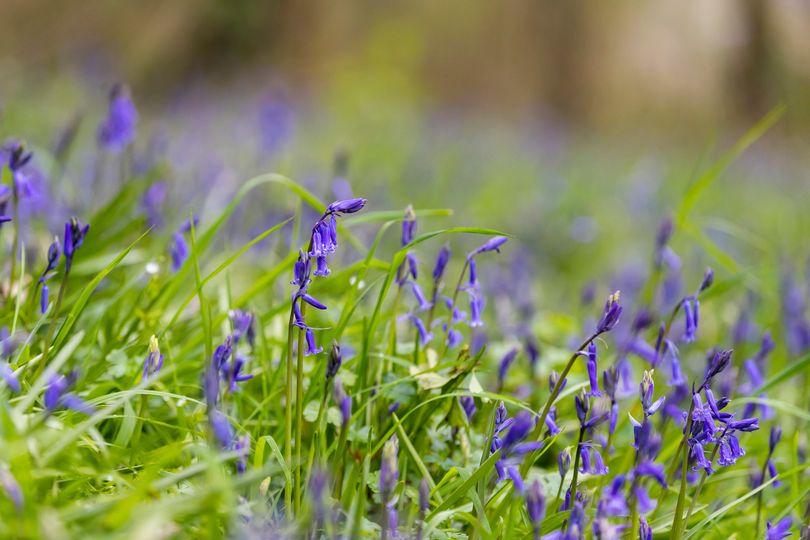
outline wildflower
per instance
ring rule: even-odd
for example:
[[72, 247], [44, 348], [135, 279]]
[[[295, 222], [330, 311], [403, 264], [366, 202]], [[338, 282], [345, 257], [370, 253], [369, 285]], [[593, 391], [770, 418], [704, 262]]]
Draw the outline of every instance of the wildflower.
[[233, 343], [236, 344], [240, 341], [243, 336], [246, 337], [248, 344], [253, 348], [255, 341], [255, 321], [254, 316], [252, 313], [236, 309], [229, 312], [229, 316], [232, 322], [234, 330], [233, 330], [232, 334]]
[[32, 151], [27, 151], [24, 143], [17, 141], [11, 141], [4, 146], [0, 151], [0, 158], [8, 167], [11, 173], [15, 191], [17, 196], [30, 196], [34, 194], [33, 190], [29, 181], [28, 177], [23, 170], [33, 157]]
[[594, 397], [602, 395], [598, 387], [597, 364], [597, 349], [595, 344], [592, 340], [588, 346], [587, 351], [581, 351], [577, 353], [587, 359], [587, 369], [590, 385], [590, 391], [589, 395]]
[[17, 512], [22, 512], [24, 503], [24, 499], [22, 491], [19, 484], [10, 471], [5, 468], [0, 468], [0, 486], [2, 486], [7, 495], [14, 505]]
[[535, 479], [530, 485], [525, 496], [527, 512], [535, 539], [540, 539], [540, 529], [546, 510], [546, 504], [539, 479]]
[[76, 250], [81, 247], [89, 230], [90, 224], [82, 225], [78, 218], [74, 217], [71, 220], [65, 223], [65, 227], [63, 245], [63, 253], [65, 260], [65, 271], [67, 275], [70, 271], [74, 255]]
[[340, 408], [341, 412], [342, 424], [345, 427], [350, 422], [351, 416], [352, 401], [350, 396], [344, 390], [342, 382], [339, 378], [335, 378], [334, 385], [334, 397], [336, 402]]
[[562, 482], [570, 468], [571, 462], [571, 457], [569, 449], [566, 448], [558, 453], [557, 461], [558, 465], [558, 471]]
[[426, 479], [424, 477], [420, 482], [418, 493], [419, 495], [419, 513], [417, 529], [415, 537], [418, 540], [422, 539], [422, 531], [424, 524], [424, 520], [426, 513], [429, 508], [430, 502], [429, 498], [430, 492], [428, 483]]
[[732, 348], [724, 350], [713, 351], [709, 357], [709, 359], [703, 381], [697, 391], [699, 392], [710, 385], [713, 378], [725, 370], [730, 365], [733, 352]]
[[509, 368], [514, 361], [516, 357], [518, 352], [518, 348], [512, 348], [503, 356], [499, 364], [498, 378], [499, 388], [502, 389], [504, 384], [505, 379]]
[[418, 305], [417, 311], [425, 311], [431, 308], [432, 304], [426, 300], [421, 288], [415, 281], [410, 281], [410, 283], [414, 297], [417, 301]]
[[459, 402], [469, 422], [471, 422], [474, 415], [476, 411], [475, 401], [472, 396], [459, 396]]
[[236, 392], [238, 389], [237, 383], [244, 382], [253, 378], [253, 374], [243, 374], [242, 372], [246, 364], [246, 359], [241, 355], [237, 354], [233, 356], [232, 360], [224, 362], [221, 368], [221, 373], [222, 379], [228, 383], [228, 391], [232, 392]]
[[398, 519], [396, 507], [396, 500], [393, 496], [398, 480], [398, 440], [395, 433], [383, 446], [380, 473], [380, 491], [382, 502], [388, 513], [388, 526], [395, 536], [396, 534]]
[[618, 321], [622, 311], [622, 307], [619, 303], [620, 299], [620, 291], [617, 291], [609, 296], [604, 308], [602, 316], [598, 324], [596, 332], [598, 334], [604, 333], [612, 330], [615, 325]]
[[769, 520], [767, 523], [766, 540], [779, 540], [792, 535], [790, 528], [792, 524], [792, 519], [790, 516], [786, 516], [779, 521], [775, 526]]
[[472, 260], [472, 258], [479, 254], [491, 251], [495, 251], [500, 253], [500, 247], [508, 241], [508, 237], [502, 236], [497, 236], [492, 238], [482, 245], [472, 251], [468, 255], [468, 259]]
[[663, 395], [653, 403], [654, 384], [653, 377], [654, 370], [646, 371], [645, 369], [642, 380], [639, 386], [641, 402], [645, 416], [653, 416], [666, 399]]
[[[549, 375], [548, 384], [549, 382], [549, 391], [553, 392], [555, 388], [559, 381], [560, 375], [553, 369]], [[567, 383], [567, 378], [564, 378], [560, 384], [559, 392], [561, 392], [565, 387]]]
[[518, 467], [524, 455], [542, 447], [543, 442], [523, 442], [534, 426], [534, 422], [531, 413], [522, 410], [514, 418], [507, 433], [501, 441], [497, 449], [501, 449], [501, 455], [495, 466], [500, 480], [504, 480], [508, 476], [513, 482], [517, 491], [523, 494], [524, 488]]
[[438, 283], [441, 279], [443, 275], [450, 258], [451, 254], [449, 246], [444, 245], [439, 251], [434, 269], [432, 274], [434, 283]]
[[152, 335], [150, 338], [149, 349], [148, 353], [144, 361], [142, 380], [146, 381], [149, 376], [157, 374], [160, 370], [163, 364], [164, 356], [161, 354], [156, 336]]
[[58, 408], [68, 409], [88, 415], [94, 413], [94, 408], [76, 395], [69, 391], [75, 386], [79, 374], [75, 371], [71, 371], [67, 376], [58, 374], [53, 374], [49, 380], [48, 385], [44, 394], [44, 402], [46, 414], [51, 414]]
[[247, 467], [247, 459], [250, 449], [250, 436], [246, 434], [241, 437], [236, 438], [233, 444], [233, 448], [237, 455], [237, 472], [243, 475]]
[[611, 406], [609, 429], [609, 433], [613, 435], [618, 419], [618, 404], [616, 398], [616, 391], [618, 383], [618, 371], [615, 365], [604, 371], [603, 372], [603, 384], [606, 394], [610, 398]]
[[179, 270], [187, 259], [190, 253], [188, 245], [185, 239], [184, 234], [188, 233], [192, 228], [197, 226], [199, 221], [196, 215], [193, 218], [184, 222], [177, 231], [172, 234], [172, 244], [170, 248], [170, 253], [172, 261], [171, 269], [175, 272]]
[[470, 252], [467, 256], [467, 263], [469, 267], [469, 285], [466, 289], [470, 297], [470, 311], [471, 317], [469, 322], [469, 326], [474, 327], [482, 326], [483, 322], [481, 318], [481, 314], [484, 308], [486, 301], [481, 291], [477, 276], [477, 265], [475, 259], [476, 256], [482, 253], [493, 251], [500, 253], [500, 247], [509, 240], [504, 236], [496, 236], [486, 242], [486, 243]]
[[233, 430], [229, 420], [222, 412], [215, 408], [211, 407], [208, 411], [209, 424], [212, 432], [218, 444], [223, 450], [230, 449], [233, 442]]
[[133, 142], [136, 135], [136, 127], [138, 119], [138, 114], [130, 95], [129, 89], [124, 85], [117, 83], [110, 92], [108, 114], [99, 126], [97, 134], [98, 143], [103, 147], [114, 152], [118, 152]]
[[420, 345], [424, 347], [433, 340], [433, 334], [427, 330], [423, 322], [416, 315], [410, 314], [409, 318], [410, 318], [414, 325], [420, 337]]

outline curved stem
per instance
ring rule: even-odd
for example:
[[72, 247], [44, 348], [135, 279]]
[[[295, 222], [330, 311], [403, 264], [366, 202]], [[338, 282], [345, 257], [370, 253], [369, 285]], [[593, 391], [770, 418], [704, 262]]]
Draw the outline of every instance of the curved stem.
[[66, 269], [64, 278], [60, 286], [56, 302], [54, 306], [52, 318], [46, 336], [43, 346], [43, 350], [41, 358], [36, 370], [33, 380], [39, 377], [47, 363], [52, 341], [58, 320], [58, 317], [66, 290], [70, 270]]
[[[760, 490], [757, 496], [757, 512], [755, 529], [754, 534], [755, 538], [759, 533], [759, 529], [761, 521], [762, 497], [763, 490]], [[772, 454], [773, 453], [769, 452], [768, 456], [762, 467], [760, 477], [760, 485], [764, 483], [765, 475], [767, 468], [768, 461], [771, 459]]]

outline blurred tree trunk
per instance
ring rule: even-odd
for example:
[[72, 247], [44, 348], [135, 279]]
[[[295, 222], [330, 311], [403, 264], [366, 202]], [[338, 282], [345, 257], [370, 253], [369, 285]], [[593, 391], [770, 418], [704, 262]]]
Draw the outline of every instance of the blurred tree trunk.
[[743, 13], [744, 32], [746, 40], [740, 51], [740, 60], [733, 78], [734, 92], [737, 97], [737, 111], [743, 119], [755, 119], [763, 115], [772, 104], [769, 101], [769, 63], [771, 59], [771, 44], [768, 29], [768, 14], [767, 0], [745, 0], [739, 4]]

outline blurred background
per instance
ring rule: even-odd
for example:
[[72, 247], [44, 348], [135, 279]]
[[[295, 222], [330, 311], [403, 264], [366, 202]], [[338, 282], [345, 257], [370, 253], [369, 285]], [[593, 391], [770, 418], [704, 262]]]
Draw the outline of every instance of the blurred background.
[[[695, 254], [695, 269], [709, 262], [722, 265], [723, 253], [738, 263], [728, 273], [756, 272], [775, 261], [802, 265], [807, 254], [794, 248], [805, 240], [810, 144], [810, 3], [803, 0], [665, 0], [658, 2], [519, 1], [503, 3], [419, 0], [376, 2], [206, 0], [70, 1], [4, 0], [0, 5], [0, 135], [24, 138], [43, 149], [52, 148], [62, 131], [80, 121], [79, 138], [89, 143], [73, 156], [60, 179], [45, 180], [73, 206], [102, 202], [111, 193], [87, 188], [86, 178], [104, 167], [113, 178], [118, 166], [101, 159], [93, 144], [97, 124], [106, 112], [108, 91], [117, 81], [128, 84], [139, 113], [138, 138], [133, 149], [134, 166], [165, 159], [171, 226], [185, 213], [221, 206], [241, 182], [258, 172], [275, 171], [289, 175], [326, 199], [353, 193], [369, 197], [373, 208], [454, 208], [453, 224], [497, 227], [514, 234], [550, 274], [586, 267], [592, 276], [648, 260], [658, 222], [676, 210], [685, 191], [748, 129], [775, 106], [786, 105], [786, 114], [703, 194], [689, 217], [690, 229], [676, 239], [682, 251]], [[256, 211], [246, 213], [252, 232], [270, 222], [272, 200], [252, 200]], [[707, 244], [722, 251], [707, 256]]]

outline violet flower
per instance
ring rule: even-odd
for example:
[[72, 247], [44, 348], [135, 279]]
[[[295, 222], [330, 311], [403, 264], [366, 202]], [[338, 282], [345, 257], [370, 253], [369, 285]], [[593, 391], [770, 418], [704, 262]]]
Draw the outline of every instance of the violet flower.
[[74, 394], [70, 392], [77, 382], [78, 374], [75, 370], [66, 375], [53, 374], [50, 378], [44, 394], [44, 402], [46, 414], [50, 415], [58, 409], [74, 410], [83, 414], [89, 415], [93, 413], [95, 409], [89, 404]]
[[113, 152], [119, 152], [133, 142], [136, 136], [136, 130], [138, 119], [138, 114], [130, 95], [129, 89], [124, 84], [116, 84], [110, 92], [108, 114], [99, 126], [97, 133], [97, 138], [99, 145]]

